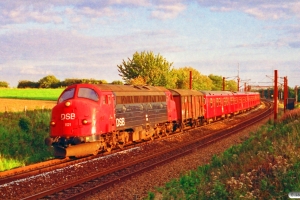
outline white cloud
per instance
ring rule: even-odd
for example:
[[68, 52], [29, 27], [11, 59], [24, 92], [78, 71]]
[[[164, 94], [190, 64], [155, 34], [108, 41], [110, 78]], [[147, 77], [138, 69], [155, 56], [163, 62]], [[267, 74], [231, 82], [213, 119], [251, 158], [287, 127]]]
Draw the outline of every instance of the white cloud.
[[177, 4], [173, 4], [161, 5], [155, 6], [152, 12], [152, 17], [165, 20], [163, 19], [172, 19], [176, 17], [183, 11], [186, 9], [186, 5], [185, 5], [181, 3], [175, 3]]
[[268, 1], [263, 0], [249, 1], [242, 1], [230, 0], [226, 1], [210, 0], [198, 0], [199, 5], [206, 7], [209, 7], [212, 11], [221, 12], [225, 12], [234, 11], [234, 10], [243, 12], [252, 16], [259, 19], [265, 20], [269, 19], [273, 20], [289, 18], [295, 16], [300, 17], [300, 2], [292, 0], [288, 0], [284, 1], [280, 0]]

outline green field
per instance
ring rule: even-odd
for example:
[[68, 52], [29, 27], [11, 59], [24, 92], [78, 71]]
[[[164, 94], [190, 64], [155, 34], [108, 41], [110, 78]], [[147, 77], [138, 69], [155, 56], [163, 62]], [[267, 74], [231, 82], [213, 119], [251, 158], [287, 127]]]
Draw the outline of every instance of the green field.
[[9, 89], [0, 88], [0, 98], [7, 98], [22, 99], [41, 100], [51, 100], [56, 101], [64, 89], [65, 88], [53, 89]]

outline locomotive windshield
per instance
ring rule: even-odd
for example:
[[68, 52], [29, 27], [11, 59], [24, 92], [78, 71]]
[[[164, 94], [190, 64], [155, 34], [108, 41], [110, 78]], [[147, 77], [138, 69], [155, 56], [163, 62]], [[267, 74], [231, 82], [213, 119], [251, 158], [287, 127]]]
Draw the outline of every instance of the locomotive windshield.
[[87, 88], [79, 88], [78, 95], [78, 97], [85, 98], [95, 101], [98, 101], [99, 100], [99, 96], [98, 95], [93, 89]]
[[64, 91], [64, 92], [61, 96], [58, 101], [60, 103], [66, 100], [74, 97], [75, 88], [71, 88], [69, 89]]

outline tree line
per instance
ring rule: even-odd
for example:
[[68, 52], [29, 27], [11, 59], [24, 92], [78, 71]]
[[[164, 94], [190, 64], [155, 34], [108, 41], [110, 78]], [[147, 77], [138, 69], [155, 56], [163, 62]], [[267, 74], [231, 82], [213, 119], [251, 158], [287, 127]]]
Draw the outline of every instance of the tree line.
[[[222, 76], [215, 75], [211, 74], [207, 76], [202, 74], [194, 68], [190, 67], [183, 67], [177, 69], [173, 67], [173, 63], [167, 61], [164, 57], [159, 54], [156, 55], [152, 52], [146, 52], [144, 51], [140, 53], [135, 51], [132, 58], [128, 58], [128, 60], [123, 60], [122, 64], [117, 65], [119, 74], [122, 78], [126, 84], [139, 85], [144, 85], [163, 86], [167, 88], [176, 89], [188, 89], [190, 81], [190, 70], [192, 73], [192, 88], [196, 90], [222, 90], [223, 85], [223, 81]], [[236, 81], [232, 80], [225, 80], [226, 90], [235, 91], [237, 90], [237, 85]]]
[[[142, 52], [135, 52], [132, 58], [128, 58], [128, 60], [123, 60], [121, 64], [117, 66], [119, 75], [124, 81], [114, 81], [109, 84], [120, 84], [143, 85], [161, 86], [172, 89], [188, 89], [190, 81], [190, 70], [192, 73], [192, 88], [196, 90], [222, 90], [223, 84], [222, 76], [215, 75], [211, 74], [207, 76], [202, 74], [197, 70], [188, 66], [177, 69], [173, 67], [173, 63], [169, 62], [160, 54], [155, 55], [152, 51], [148, 52], [144, 51]], [[102, 84], [107, 84], [108, 82], [104, 80], [88, 79], [66, 79], [62, 81], [58, 80], [54, 75], [49, 75], [44, 77], [37, 82], [26, 80], [19, 81], [17, 88], [55, 88], [66, 87], [73, 84], [79, 83]], [[226, 80], [226, 90], [237, 91], [237, 84], [235, 80]], [[0, 87], [9, 87], [7, 82], [0, 82]]]
[[[17, 88], [57, 88], [66, 87], [73, 84], [85, 83], [92, 84], [107, 84], [108, 82], [104, 80], [88, 79], [76, 79], [74, 78], [70, 79], [66, 79], [62, 81], [58, 80], [54, 75], [49, 75], [44, 77], [37, 82], [29, 81], [27, 80], [23, 80], [19, 81]], [[110, 84], [123, 84], [123, 82], [121, 81], [114, 81]]]

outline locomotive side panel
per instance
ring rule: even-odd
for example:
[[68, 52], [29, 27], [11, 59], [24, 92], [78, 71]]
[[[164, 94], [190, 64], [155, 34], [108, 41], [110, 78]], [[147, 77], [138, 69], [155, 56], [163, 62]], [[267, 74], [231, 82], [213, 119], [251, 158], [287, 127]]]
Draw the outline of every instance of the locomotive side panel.
[[153, 126], [158, 123], [165, 122], [168, 120], [167, 111], [166, 95], [154, 95], [148, 94], [150, 95], [138, 96], [116, 96], [116, 126], [117, 130], [130, 129], [136, 127], [149, 125]]

